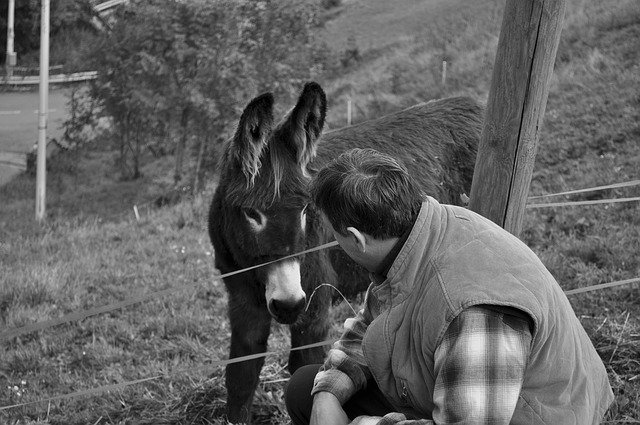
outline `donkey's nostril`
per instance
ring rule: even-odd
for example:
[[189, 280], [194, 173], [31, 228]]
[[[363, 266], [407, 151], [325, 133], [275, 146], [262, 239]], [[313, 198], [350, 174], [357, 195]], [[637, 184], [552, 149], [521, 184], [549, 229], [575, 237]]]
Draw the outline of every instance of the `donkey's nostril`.
[[279, 314], [290, 312], [298, 312], [304, 308], [305, 303], [305, 299], [303, 298], [295, 301], [291, 301], [273, 300], [272, 305], [274, 313]]
[[305, 297], [297, 300], [272, 300], [269, 309], [276, 320], [281, 323], [288, 324], [295, 322], [299, 313], [303, 310], [306, 303]]

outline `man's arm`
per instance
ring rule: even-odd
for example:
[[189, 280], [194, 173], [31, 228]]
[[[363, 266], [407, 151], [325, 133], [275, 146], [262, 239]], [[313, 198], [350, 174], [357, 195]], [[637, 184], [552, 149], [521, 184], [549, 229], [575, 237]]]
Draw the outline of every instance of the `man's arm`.
[[517, 403], [522, 386], [532, 338], [528, 319], [492, 310], [486, 306], [469, 308], [461, 313], [449, 326], [440, 345], [434, 354], [436, 379], [434, 393], [434, 404], [433, 419], [435, 424], [450, 423], [479, 424], [489, 423], [496, 424], [509, 424]]
[[483, 306], [470, 308], [462, 312], [449, 326], [440, 345], [434, 354], [436, 379], [434, 393], [434, 404], [433, 419], [407, 420], [402, 413], [390, 413], [380, 420], [377, 425], [426, 425], [455, 423], [460, 424], [509, 424], [517, 403], [530, 350], [531, 336], [528, 321], [523, 314], [511, 315], [503, 313], [510, 309], [502, 309], [502, 313]]
[[338, 398], [329, 392], [319, 392], [314, 395], [313, 405], [310, 420], [310, 425], [320, 425], [324, 424], [339, 425], [347, 425], [349, 420]]
[[[367, 380], [371, 378], [371, 374], [366, 363], [362, 350], [362, 340], [369, 324], [378, 313], [377, 299], [367, 291], [364, 308], [353, 318], [347, 319], [344, 326], [344, 331], [340, 339], [336, 341], [328, 354], [324, 364], [316, 376], [312, 393], [314, 400], [311, 425], [348, 423], [343, 421], [330, 420], [322, 413], [333, 412], [338, 412], [338, 416], [346, 416], [341, 406], [359, 390], [366, 387]], [[314, 422], [314, 412], [317, 420]]]

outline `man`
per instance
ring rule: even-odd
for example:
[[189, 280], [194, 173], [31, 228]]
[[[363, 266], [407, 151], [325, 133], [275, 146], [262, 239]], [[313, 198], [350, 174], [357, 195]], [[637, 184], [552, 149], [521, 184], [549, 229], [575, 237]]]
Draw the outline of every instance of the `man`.
[[613, 398], [604, 365], [558, 284], [531, 250], [517, 238], [481, 216], [463, 208], [440, 204], [432, 198], [424, 196], [405, 168], [390, 157], [371, 150], [356, 149], [343, 154], [319, 172], [310, 185], [312, 197], [339, 244], [352, 259], [370, 271], [372, 283], [367, 292], [364, 307], [356, 317], [345, 321], [345, 332], [330, 351], [324, 364], [303, 367], [292, 376], [286, 395], [287, 407], [294, 424], [490, 424], [565, 424], [586, 425], [599, 423]]

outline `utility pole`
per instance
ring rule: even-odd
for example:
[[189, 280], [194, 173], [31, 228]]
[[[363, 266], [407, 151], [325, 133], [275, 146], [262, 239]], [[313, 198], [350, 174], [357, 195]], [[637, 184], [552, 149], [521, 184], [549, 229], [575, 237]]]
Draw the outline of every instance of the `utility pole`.
[[46, 196], [46, 137], [48, 110], [49, 63], [49, 32], [50, 10], [50, 0], [42, 0], [41, 17], [40, 50], [40, 74], [39, 97], [38, 128], [37, 164], [36, 185], [36, 221], [41, 222], [45, 219]]
[[7, 36], [6, 60], [5, 64], [6, 68], [6, 77], [8, 78], [13, 75], [13, 68], [16, 64], [16, 54], [14, 51], [14, 32], [15, 0], [9, 0], [8, 9]]

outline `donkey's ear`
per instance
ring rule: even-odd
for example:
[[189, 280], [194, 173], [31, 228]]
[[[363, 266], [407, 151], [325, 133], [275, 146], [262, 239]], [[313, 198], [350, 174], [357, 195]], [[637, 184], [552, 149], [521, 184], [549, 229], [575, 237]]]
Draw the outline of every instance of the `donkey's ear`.
[[327, 107], [326, 96], [320, 85], [314, 82], [309, 82], [304, 87], [296, 105], [292, 110], [281, 128], [284, 134], [281, 134], [283, 140], [290, 144], [290, 148], [295, 152], [298, 163], [304, 171], [308, 163], [312, 160], [315, 155], [318, 140], [322, 132], [325, 120]]
[[272, 93], [265, 93], [255, 98], [247, 105], [242, 114], [235, 134], [233, 140], [235, 147], [235, 156], [243, 173], [247, 180], [247, 185], [252, 185], [261, 165], [260, 159], [262, 152], [266, 145], [273, 126], [273, 109], [274, 99]]

